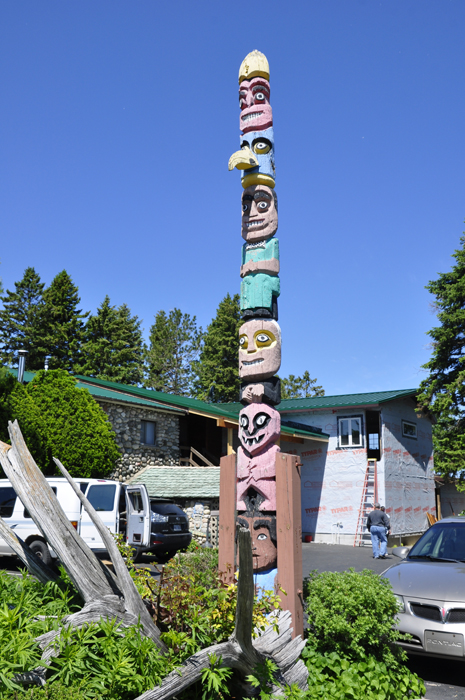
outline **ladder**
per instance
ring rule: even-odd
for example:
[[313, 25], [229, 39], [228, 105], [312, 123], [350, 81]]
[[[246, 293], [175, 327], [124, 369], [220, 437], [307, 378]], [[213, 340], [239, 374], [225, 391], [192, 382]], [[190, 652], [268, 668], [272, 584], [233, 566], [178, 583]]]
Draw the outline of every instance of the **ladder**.
[[370, 459], [367, 466], [362, 493], [361, 503], [359, 511], [355, 537], [353, 546], [371, 546], [371, 538], [370, 534], [366, 529], [366, 525], [368, 513], [372, 510], [377, 499], [377, 461], [374, 459]]

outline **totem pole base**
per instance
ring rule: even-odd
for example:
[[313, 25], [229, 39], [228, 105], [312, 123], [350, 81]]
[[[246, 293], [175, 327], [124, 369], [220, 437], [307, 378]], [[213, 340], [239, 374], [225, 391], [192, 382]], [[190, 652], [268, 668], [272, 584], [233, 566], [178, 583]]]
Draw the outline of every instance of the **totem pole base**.
[[222, 457], [220, 461], [220, 489], [219, 512], [219, 570], [225, 583], [229, 584], [235, 582], [235, 564], [236, 558], [235, 554], [236, 546], [235, 538], [236, 526], [236, 454], [233, 454]]
[[288, 595], [281, 594], [281, 606], [283, 610], [287, 610], [292, 614], [293, 637], [303, 634], [303, 587], [302, 554], [301, 501], [301, 484], [300, 461], [296, 456], [280, 452], [276, 457], [276, 501], [278, 584]]

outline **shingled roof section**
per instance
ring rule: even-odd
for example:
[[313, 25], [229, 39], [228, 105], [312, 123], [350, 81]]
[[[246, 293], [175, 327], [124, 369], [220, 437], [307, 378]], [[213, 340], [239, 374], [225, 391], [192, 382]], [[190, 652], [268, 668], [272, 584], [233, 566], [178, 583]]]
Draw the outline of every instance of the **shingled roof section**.
[[176, 499], [187, 498], [191, 499], [202, 498], [219, 498], [220, 467], [181, 467], [147, 467], [129, 480], [129, 483], [142, 483], [146, 485], [150, 497], [160, 499]]

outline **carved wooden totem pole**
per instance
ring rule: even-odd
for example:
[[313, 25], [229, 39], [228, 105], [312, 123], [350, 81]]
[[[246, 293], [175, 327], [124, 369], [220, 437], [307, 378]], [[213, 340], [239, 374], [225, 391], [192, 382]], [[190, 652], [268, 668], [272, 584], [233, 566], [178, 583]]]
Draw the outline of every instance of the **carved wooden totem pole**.
[[295, 635], [303, 632], [300, 478], [297, 458], [280, 452], [279, 441], [281, 426], [280, 414], [274, 407], [281, 402], [280, 379], [276, 376], [281, 364], [281, 332], [278, 322], [278, 297], [280, 293], [278, 228], [278, 211], [275, 183], [274, 139], [272, 109], [270, 103], [269, 65], [266, 57], [258, 51], [252, 51], [242, 62], [239, 73], [240, 129], [240, 149], [229, 159], [229, 170], [236, 168], [242, 171], [242, 236], [245, 241], [242, 247], [240, 303], [243, 322], [239, 332], [239, 374], [241, 381], [240, 400], [244, 406], [239, 415], [239, 446], [237, 454], [222, 458], [221, 465], [220, 505], [220, 568], [233, 576], [235, 559], [234, 548], [236, 523], [251, 530], [255, 579], [256, 591], [285, 589], [287, 596], [281, 596], [283, 609], [291, 610]]

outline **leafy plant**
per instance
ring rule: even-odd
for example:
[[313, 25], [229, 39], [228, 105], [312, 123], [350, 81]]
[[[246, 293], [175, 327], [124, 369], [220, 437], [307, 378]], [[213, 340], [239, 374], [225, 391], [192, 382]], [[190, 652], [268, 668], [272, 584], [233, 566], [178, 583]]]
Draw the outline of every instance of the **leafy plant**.
[[425, 694], [424, 684], [417, 676], [401, 665], [394, 668], [388, 664], [376, 660], [373, 656], [367, 655], [359, 661], [350, 660], [345, 656], [336, 652], [322, 654], [307, 645], [303, 652], [303, 656], [309, 673], [308, 690], [304, 697], [308, 700], [325, 700], [329, 698], [336, 700], [402, 700], [406, 698], [418, 698]]
[[209, 655], [210, 667], [202, 669], [202, 683], [203, 687], [202, 700], [223, 700], [224, 696], [229, 696], [227, 680], [232, 676], [232, 669], [228, 668], [222, 668], [221, 665], [222, 660], [221, 655], [218, 659], [215, 654]]
[[309, 700], [329, 698], [359, 700], [401, 700], [407, 697], [420, 697], [425, 691], [422, 681], [403, 664], [407, 654], [395, 643], [402, 635], [393, 627], [398, 606], [389, 582], [367, 569], [358, 574], [352, 569], [341, 573], [326, 572], [322, 573], [313, 572], [304, 583], [304, 590], [309, 626], [307, 643], [302, 655], [309, 671], [309, 689], [306, 696]]

